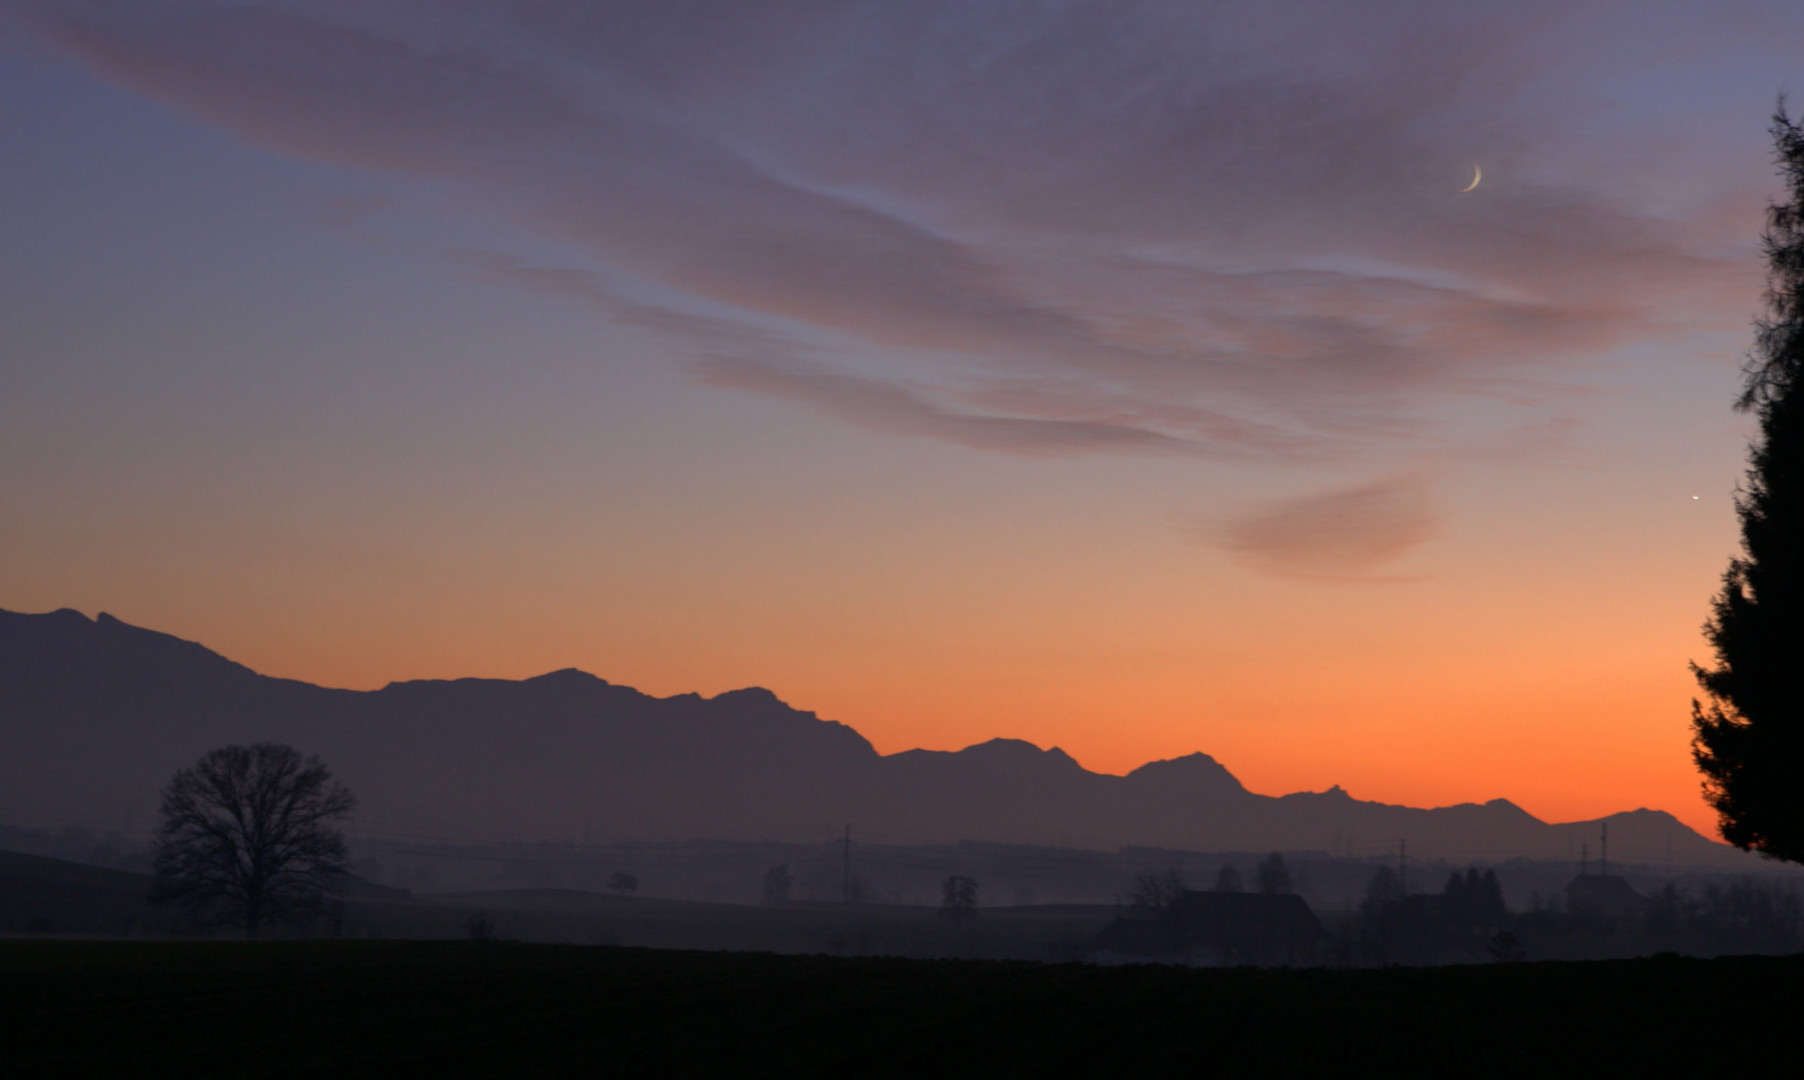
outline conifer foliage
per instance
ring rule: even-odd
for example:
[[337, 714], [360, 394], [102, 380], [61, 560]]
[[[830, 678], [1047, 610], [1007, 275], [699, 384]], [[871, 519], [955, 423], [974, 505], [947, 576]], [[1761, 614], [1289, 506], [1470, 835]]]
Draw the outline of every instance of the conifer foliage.
[[1693, 703], [1694, 755], [1724, 838], [1739, 847], [1794, 862], [1804, 862], [1804, 127], [1789, 118], [1782, 102], [1772, 122], [1776, 161], [1786, 186], [1786, 199], [1769, 207], [1764, 242], [1769, 272], [1766, 316], [1757, 322], [1755, 347], [1745, 368], [1745, 386], [1736, 408], [1754, 412], [1760, 422], [1745, 483], [1736, 503], [1742, 534], [1742, 553], [1731, 561], [1704, 630], [1717, 655], [1714, 668], [1692, 667], [1707, 700]]

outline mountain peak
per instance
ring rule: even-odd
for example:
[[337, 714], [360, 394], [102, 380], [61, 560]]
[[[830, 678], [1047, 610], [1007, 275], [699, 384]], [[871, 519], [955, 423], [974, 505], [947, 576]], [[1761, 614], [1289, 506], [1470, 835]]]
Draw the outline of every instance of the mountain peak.
[[1511, 813], [1533, 818], [1532, 814], [1508, 799], [1499, 797], [1487, 801], [1482, 805], [1487, 809]]
[[1176, 758], [1153, 761], [1131, 771], [1125, 776], [1128, 781], [1165, 787], [1178, 785], [1221, 791], [1245, 792], [1245, 788], [1236, 777], [1210, 755], [1198, 751]]
[[195, 642], [129, 624], [103, 611], [91, 621], [77, 609], [61, 608], [47, 613], [31, 614], [0, 611], [0, 643], [10, 659], [28, 666], [46, 662], [69, 678], [88, 679], [97, 670], [132, 670], [141, 677], [170, 678], [177, 672], [202, 671], [239, 679], [251, 676], [255, 673]]
[[739, 689], [726, 691], [705, 700], [711, 703], [741, 707], [755, 707], [766, 708], [775, 706], [788, 710], [793, 709], [772, 691], [764, 687], [752, 686]]
[[821, 722], [814, 712], [794, 708], [769, 689], [753, 686], [722, 692], [712, 697], [696, 697], [692, 700], [709, 715], [764, 722], [779, 722], [800, 720], [816, 723]]
[[589, 673], [573, 667], [569, 667], [528, 678], [525, 682], [534, 684], [558, 686], [559, 685], [582, 686], [599, 685], [605, 686], [610, 685], [607, 681]]
[[997, 737], [965, 748], [956, 753], [990, 759], [1047, 762], [1077, 766], [1076, 761], [1060, 748], [1056, 747], [1044, 749], [1029, 741], [1015, 738]]
[[954, 751], [911, 749], [890, 755], [885, 759], [917, 766], [928, 766], [936, 762], [969, 769], [1021, 769], [1067, 773], [1086, 773], [1081, 765], [1059, 747], [1044, 749], [1029, 741], [1013, 738], [998, 737]]

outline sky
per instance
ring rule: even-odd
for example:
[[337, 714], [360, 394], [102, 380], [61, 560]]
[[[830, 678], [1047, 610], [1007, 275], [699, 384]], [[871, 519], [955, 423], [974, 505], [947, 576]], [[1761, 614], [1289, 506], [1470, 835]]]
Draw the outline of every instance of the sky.
[[571, 666], [659, 695], [757, 686], [858, 730], [885, 753], [1021, 737], [1106, 773], [1203, 750], [1264, 794], [1344, 786], [1354, 797], [1429, 806], [1506, 797], [1550, 821], [1653, 806], [1710, 829], [1689, 751], [1690, 662], [1711, 659], [1698, 630], [1737, 538], [1732, 504], [1751, 424], [1731, 409], [1764, 284], [1758, 233], [1776, 182], [1767, 127], [1778, 94], [1799, 84], [1804, 9], [1792, 2], [1368, 3], [938, 0], [443, 0], [0, 0], [0, 609], [97, 611], [200, 642], [263, 673], [358, 689], [414, 678], [523, 677]]

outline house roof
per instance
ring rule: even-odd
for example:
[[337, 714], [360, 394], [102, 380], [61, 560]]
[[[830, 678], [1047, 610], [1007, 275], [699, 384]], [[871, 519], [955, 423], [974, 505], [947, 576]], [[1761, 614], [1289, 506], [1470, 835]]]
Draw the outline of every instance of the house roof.
[[1222, 929], [1245, 932], [1280, 931], [1291, 933], [1300, 931], [1311, 935], [1326, 934], [1320, 922], [1301, 896], [1293, 894], [1273, 894], [1242, 892], [1184, 891], [1171, 905], [1169, 916], [1185, 929], [1205, 932]]
[[1582, 874], [1573, 879], [1565, 888], [1568, 908], [1575, 910], [1590, 910], [1616, 914], [1627, 913], [1646, 903], [1646, 898], [1635, 892], [1622, 876]]

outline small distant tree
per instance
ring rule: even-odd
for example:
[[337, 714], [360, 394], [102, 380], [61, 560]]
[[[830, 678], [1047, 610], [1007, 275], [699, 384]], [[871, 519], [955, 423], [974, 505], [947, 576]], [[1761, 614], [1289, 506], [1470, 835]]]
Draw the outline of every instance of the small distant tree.
[[1228, 893], [1237, 893], [1243, 891], [1243, 884], [1239, 871], [1231, 864], [1223, 864], [1217, 876], [1213, 891]]
[[1136, 913], [1143, 915], [1158, 914], [1168, 909], [1189, 886], [1178, 868], [1169, 868], [1161, 873], [1147, 871], [1136, 875], [1127, 895], [1128, 907]]
[[1398, 874], [1388, 865], [1381, 865], [1376, 869], [1366, 885], [1360, 908], [1360, 913], [1369, 920], [1383, 918], [1391, 907], [1403, 899], [1404, 895]]
[[1703, 630], [1715, 652], [1716, 667], [1691, 666], [1708, 703], [1693, 702], [1694, 756], [1723, 838], [1739, 848], [1794, 862], [1804, 862], [1804, 786], [1797, 781], [1804, 764], [1804, 479], [1804, 128], [1788, 117], [1782, 100], [1772, 123], [1776, 162], [1787, 190], [1787, 200], [1769, 205], [1763, 244], [1768, 263], [1767, 315], [1757, 322], [1755, 351], [1744, 368], [1744, 389], [1735, 407], [1756, 413], [1760, 425], [1744, 487], [1735, 504], [1741, 527], [1742, 554], [1731, 559]]
[[355, 809], [356, 800], [316, 757], [303, 758], [292, 746], [263, 742], [251, 746], [228, 745], [208, 752], [194, 766], [178, 770], [162, 794], [160, 825], [155, 839], [155, 875], [151, 893], [153, 903], [183, 907], [200, 922], [242, 926], [247, 936], [257, 937], [268, 924], [307, 922], [325, 911], [328, 896], [346, 877], [347, 851], [344, 835], [334, 824]]
[[1675, 884], [1669, 881], [1650, 898], [1643, 914], [1644, 926], [1649, 933], [1657, 935], [1673, 935], [1681, 929], [1689, 913], [1690, 903]]
[[1500, 883], [1493, 870], [1480, 871], [1473, 866], [1463, 873], [1456, 871], [1452, 873], [1441, 895], [1441, 907], [1443, 916], [1455, 923], [1474, 926], [1492, 925], [1504, 918], [1506, 911]]
[[477, 911], [466, 920], [465, 927], [466, 937], [473, 941], [489, 941], [493, 939], [495, 934], [495, 924], [493, 918], [485, 911]]
[[789, 903], [793, 888], [793, 881], [788, 866], [785, 864], [772, 867], [764, 874], [762, 884], [762, 899], [765, 904], [775, 906], [785, 905]]
[[1365, 934], [1376, 951], [1376, 957], [1380, 963], [1388, 963], [1392, 952], [1393, 924], [1398, 905], [1405, 895], [1400, 876], [1390, 866], [1380, 865], [1367, 883], [1359, 908]]
[[[1494, 870], [1486, 869], [1480, 875], [1473, 870], [1468, 870], [1468, 891], [1473, 909], [1479, 916], [1489, 918], [1501, 918], [1507, 911], [1500, 882]], [[1472, 880], [1476, 873], [1476, 881]]]
[[952, 919], [957, 926], [967, 918], [975, 915], [977, 907], [978, 885], [977, 880], [965, 876], [953, 875], [945, 879], [942, 886], [942, 898], [941, 915]]
[[624, 871], [616, 871], [609, 878], [607, 887], [618, 894], [635, 893], [640, 885], [636, 876]]
[[1495, 963], [1517, 963], [1527, 960], [1527, 952], [1515, 931], [1504, 929], [1496, 932], [1487, 942], [1487, 953]]
[[1272, 895], [1289, 893], [1293, 891], [1292, 879], [1282, 855], [1278, 852], [1272, 852], [1259, 863], [1256, 873], [1257, 886], [1261, 893]]

